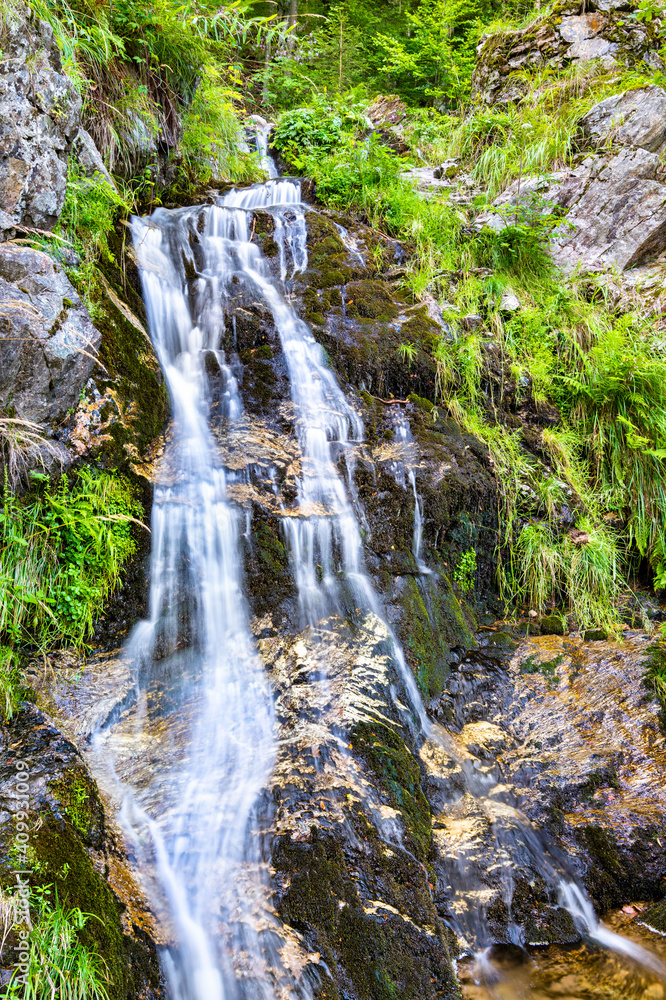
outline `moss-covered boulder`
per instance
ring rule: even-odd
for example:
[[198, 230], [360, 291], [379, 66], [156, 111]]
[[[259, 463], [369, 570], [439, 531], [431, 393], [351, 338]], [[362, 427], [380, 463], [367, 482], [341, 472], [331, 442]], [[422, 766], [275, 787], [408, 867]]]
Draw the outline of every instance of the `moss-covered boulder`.
[[[0, 883], [6, 891], [16, 885], [16, 869], [24, 869], [32, 887], [51, 886], [51, 899], [56, 896], [65, 909], [78, 908], [90, 917], [79, 934], [81, 942], [100, 958], [108, 976], [108, 992], [112, 1000], [135, 1000], [139, 995], [157, 1000], [164, 995], [155, 945], [150, 936], [150, 917], [137, 886], [133, 882], [107, 823], [97, 788], [79, 752], [52, 725], [49, 718], [32, 706], [27, 706], [8, 724], [0, 726], [0, 799], [4, 807], [0, 820]], [[21, 799], [28, 802], [27, 839], [17, 837], [18, 824], [14, 817]]]
[[522, 99], [527, 92], [531, 72], [547, 66], [551, 72], [594, 60], [600, 60], [610, 66], [620, 63], [634, 67], [643, 61], [659, 69], [659, 63], [654, 61], [660, 42], [661, 21], [647, 19], [638, 27], [631, 17], [627, 17], [626, 8], [593, 0], [583, 8], [569, 0], [557, 0], [547, 11], [524, 28], [498, 31], [483, 37], [477, 52], [477, 61], [473, 76], [473, 92], [488, 104], [505, 104]]

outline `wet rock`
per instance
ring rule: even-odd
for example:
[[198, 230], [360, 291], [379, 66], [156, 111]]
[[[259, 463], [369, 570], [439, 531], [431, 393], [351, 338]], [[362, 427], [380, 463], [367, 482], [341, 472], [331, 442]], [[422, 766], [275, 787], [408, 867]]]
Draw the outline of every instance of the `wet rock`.
[[[273, 855], [278, 912], [324, 960], [318, 979], [326, 995], [382, 998], [388, 985], [406, 995], [454, 997], [455, 989], [444, 932], [431, 897], [426, 872], [419, 860], [426, 858], [430, 839], [430, 813], [420, 788], [420, 769], [408, 746], [390, 695], [393, 672], [385, 627], [368, 615], [357, 638], [333, 620], [301, 635], [293, 645], [269, 639], [261, 643], [279, 693], [277, 706], [283, 740], [274, 776], [276, 838]], [[346, 733], [351, 753], [334, 733]]]
[[81, 108], [81, 98], [70, 79], [62, 71], [59, 49], [50, 26], [29, 13], [28, 8], [18, 5], [9, 10], [3, 29], [3, 47], [0, 77], [0, 233], [17, 225], [49, 230], [57, 223], [65, 198], [68, 147], [78, 131]]
[[[28, 877], [33, 887], [49, 884], [57, 890], [59, 901], [67, 907], [79, 907], [84, 913], [93, 915], [80, 933], [81, 941], [100, 955], [109, 973], [109, 995], [114, 1000], [143, 995], [157, 1000], [164, 996], [155, 946], [150, 936], [150, 916], [142, 907], [140, 891], [130, 875], [113, 829], [109, 826], [96, 785], [77, 749], [57, 731], [49, 718], [33, 707], [26, 707], [7, 725], [0, 726], [0, 877], [6, 889], [15, 884], [16, 825], [13, 818], [21, 800], [28, 802], [29, 863], [20, 867], [32, 869]], [[17, 790], [17, 782], [26, 782], [27, 792], [22, 784], [20, 796]]]
[[505, 776], [521, 789], [522, 806], [537, 826], [548, 831], [573, 862], [595, 900], [602, 908], [620, 904], [628, 898], [654, 898], [659, 895], [662, 869], [666, 861], [666, 842], [654, 834], [663, 822], [666, 806], [660, 775], [666, 762], [664, 738], [659, 729], [657, 705], [645, 701], [643, 685], [645, 637], [637, 636], [619, 645], [598, 640], [591, 646], [579, 639], [550, 637], [529, 639], [520, 647], [508, 671], [495, 676], [495, 685], [479, 693], [486, 706], [486, 718], [506, 727], [521, 748], [500, 753], [498, 760]]

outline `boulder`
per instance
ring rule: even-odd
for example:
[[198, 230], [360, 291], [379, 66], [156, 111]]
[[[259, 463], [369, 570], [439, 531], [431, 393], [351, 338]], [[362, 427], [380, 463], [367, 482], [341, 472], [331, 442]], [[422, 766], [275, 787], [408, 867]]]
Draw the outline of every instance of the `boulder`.
[[625, 92], [602, 101], [588, 112], [581, 124], [583, 135], [596, 151], [572, 170], [556, 171], [548, 176], [529, 176], [513, 182], [495, 201], [491, 210], [481, 214], [474, 223], [476, 230], [486, 227], [498, 231], [512, 223], [518, 199], [522, 209], [531, 205], [535, 212], [566, 214], [566, 219], [554, 232], [551, 249], [554, 262], [565, 272], [625, 271], [650, 262], [666, 251], [666, 170], [660, 158], [666, 144], [666, 92], [655, 85]]
[[666, 247], [666, 172], [658, 155], [641, 148], [624, 148], [614, 157], [590, 157], [572, 173], [553, 194], [556, 201], [568, 211], [565, 225], [552, 243], [552, 257], [564, 272], [571, 272], [578, 268], [584, 271], [597, 271], [613, 267], [623, 271], [659, 255]]
[[516, 312], [520, 309], [520, 301], [513, 291], [509, 288], [502, 293], [499, 307], [501, 312], [509, 314]]
[[118, 189], [103, 161], [98, 149], [89, 133], [84, 129], [80, 127], [72, 143], [72, 150], [76, 157], [77, 163], [82, 173], [88, 178], [101, 177], [115, 193]]
[[62, 71], [59, 51], [50, 26], [34, 17], [25, 8], [8, 16], [4, 30], [2, 60], [0, 64], [0, 234], [17, 225], [50, 230], [58, 220], [65, 199], [68, 148], [79, 129], [81, 99], [72, 82]]
[[101, 336], [91, 322], [87, 309], [61, 267], [45, 253], [25, 246], [0, 244], [0, 408], [5, 414], [40, 424], [57, 425], [78, 401], [82, 390], [94, 369]]
[[623, 14], [624, 0], [597, 0], [588, 6], [596, 8], [581, 14], [579, 3], [571, 3], [564, 0], [523, 29], [502, 31], [482, 37], [477, 50], [477, 62], [472, 81], [474, 93], [487, 104], [507, 104], [521, 99], [527, 91], [527, 73], [536, 68], [564, 69], [569, 65], [599, 59], [611, 65], [617, 61], [636, 66], [642, 60], [654, 65], [653, 61], [660, 43], [658, 21], [637, 25]]
[[651, 86], [630, 90], [603, 100], [589, 111], [582, 120], [581, 127], [586, 138], [593, 146], [614, 145], [627, 145], [641, 148], [660, 155], [666, 146], [666, 93], [661, 87]]
[[409, 151], [409, 146], [404, 137], [404, 127], [402, 123], [407, 114], [407, 108], [403, 101], [395, 95], [379, 95], [367, 110], [367, 118], [379, 135], [384, 143], [399, 153], [403, 153]]

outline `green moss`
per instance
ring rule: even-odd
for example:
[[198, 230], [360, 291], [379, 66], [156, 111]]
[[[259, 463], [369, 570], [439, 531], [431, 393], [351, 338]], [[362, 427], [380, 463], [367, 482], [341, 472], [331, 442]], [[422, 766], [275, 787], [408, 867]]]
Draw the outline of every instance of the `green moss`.
[[610, 830], [596, 825], [590, 824], [575, 830], [576, 840], [588, 852], [591, 862], [587, 872], [586, 885], [588, 890], [603, 909], [620, 904], [626, 892], [627, 874], [620, 858], [616, 837]]
[[397, 317], [399, 311], [389, 288], [385, 283], [377, 280], [363, 280], [348, 283], [346, 290], [346, 304], [347, 312], [350, 316], [387, 322]]
[[423, 697], [429, 699], [441, 693], [449, 673], [450, 652], [453, 647], [469, 648], [474, 645], [474, 640], [459, 601], [454, 592], [449, 579], [444, 573], [434, 584], [428, 579], [418, 582], [414, 576], [404, 576], [400, 602], [404, 615], [400, 627], [400, 634], [410, 663]]
[[421, 773], [417, 762], [404, 741], [397, 733], [382, 723], [359, 723], [353, 729], [350, 735], [351, 744], [354, 750], [374, 772], [395, 806], [401, 811], [413, 843], [416, 856], [424, 862], [428, 857], [432, 835], [430, 810], [421, 786]]
[[[79, 933], [83, 944], [101, 956], [109, 975], [108, 989], [111, 1000], [131, 1000], [138, 995], [148, 979], [156, 984], [160, 974], [147, 956], [147, 952], [140, 942], [123, 933], [121, 919], [121, 907], [102, 875], [97, 872], [91, 859], [84, 849], [74, 826], [44, 808], [31, 836], [29, 857], [34, 869], [29, 879], [33, 885], [54, 885], [60, 901], [66, 908], [77, 907], [83, 912], [93, 915]], [[8, 882], [13, 880], [11, 872], [6, 872]]]
[[[94, 321], [102, 336], [99, 357], [105, 369], [96, 380], [98, 387], [102, 393], [108, 388], [114, 392], [120, 409], [120, 418], [112, 423], [110, 431], [114, 444], [111, 460], [123, 463], [129, 458], [142, 454], [149, 444], [163, 430], [169, 414], [169, 401], [158, 363], [145, 331], [131, 321], [118, 304], [126, 295], [121, 288], [115, 288], [107, 278], [108, 284], [98, 283], [93, 293], [95, 309]], [[143, 308], [140, 299], [138, 305], [142, 316]]]
[[434, 404], [428, 400], [413, 393], [409, 393], [407, 399], [424, 412], [429, 413], [434, 409]]
[[56, 800], [63, 806], [66, 816], [83, 838], [86, 843], [95, 847], [100, 847], [103, 839], [104, 819], [103, 807], [96, 786], [83, 767], [80, 771], [71, 769], [67, 771], [64, 778], [59, 781], [51, 783], [49, 787]]
[[564, 656], [561, 652], [551, 660], [539, 661], [533, 653], [525, 659], [520, 665], [520, 673], [524, 675], [536, 674], [538, 673], [542, 675], [552, 684], [557, 683], [557, 667], [563, 662]]
[[441, 328], [430, 317], [425, 306], [416, 310], [402, 326], [400, 331], [403, 342], [414, 342], [423, 350], [430, 354], [436, 349], [441, 333]]
[[562, 615], [555, 613], [542, 617], [539, 623], [542, 635], [556, 635], [563, 636], [566, 630]]
[[[319, 950], [330, 972], [314, 995], [336, 1000], [351, 994], [361, 1000], [393, 1000], [397, 997], [431, 1000], [457, 997], [458, 993], [443, 936], [431, 932], [428, 936], [415, 925], [380, 905], [378, 911], [365, 907], [356, 883], [365, 883], [373, 901], [385, 898], [381, 886], [385, 867], [399, 862], [395, 854], [384, 859], [375, 853], [376, 846], [371, 836], [365, 838], [367, 857], [362, 853], [352, 859], [352, 870], [341, 844], [329, 835], [321, 835], [313, 826], [309, 842], [295, 842], [282, 838], [273, 856], [273, 863], [278, 873], [285, 873], [288, 886], [278, 905], [280, 916], [304, 935], [314, 949]], [[430, 902], [428, 922], [436, 923], [437, 918]], [[415, 866], [408, 876], [413, 883], [419, 877]], [[400, 902], [393, 898], [390, 907]]]
[[659, 721], [662, 732], [666, 735], [666, 646], [661, 643], [655, 643], [647, 648], [648, 658], [645, 664], [646, 669], [643, 678], [643, 683], [649, 694], [657, 700], [660, 706]]
[[640, 924], [653, 928], [662, 934], [666, 934], [666, 902], [663, 901], [654, 905], [643, 911], [640, 917]]

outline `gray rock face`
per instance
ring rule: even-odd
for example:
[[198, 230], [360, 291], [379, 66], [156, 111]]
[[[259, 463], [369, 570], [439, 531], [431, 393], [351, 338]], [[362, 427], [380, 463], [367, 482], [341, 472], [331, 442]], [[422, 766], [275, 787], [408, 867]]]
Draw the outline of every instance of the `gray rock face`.
[[662, 153], [666, 143], [666, 92], [657, 86], [652, 85], [647, 87], [629, 91], [606, 99], [597, 104], [582, 120], [581, 125], [584, 134], [589, 141], [598, 146], [608, 143], [635, 146], [654, 153]]
[[60, 214], [65, 197], [68, 145], [78, 131], [82, 99], [61, 69], [60, 55], [50, 26], [29, 16], [27, 11], [7, 24], [0, 67], [0, 231], [19, 225], [49, 230], [53, 228]]
[[91, 321], [86, 308], [65, 274], [45, 253], [25, 247], [6, 244], [0, 246], [0, 408], [20, 418], [42, 424], [57, 424], [78, 400], [82, 389], [92, 372], [101, 337]]
[[659, 45], [659, 28], [655, 22], [633, 27], [620, 12], [626, 7], [625, 0], [597, 0], [590, 5], [596, 9], [580, 14], [580, 4], [561, 3], [524, 29], [500, 32], [484, 37], [477, 49], [477, 63], [473, 78], [473, 91], [488, 104], [506, 104], [523, 98], [527, 87], [525, 72], [538, 67], [560, 69], [572, 64], [598, 59], [609, 65], [619, 62], [634, 65], [643, 60], [652, 65]]
[[555, 194], [557, 202], [568, 209], [567, 226], [574, 229], [552, 241], [553, 260], [567, 273], [579, 267], [586, 272], [614, 267], [625, 270], [660, 253], [666, 245], [666, 172], [658, 156], [643, 149], [623, 149], [617, 156], [609, 158], [599, 157], [590, 158], [567, 178]]
[[581, 123], [583, 134], [594, 148], [608, 147], [586, 158], [574, 170], [553, 172], [549, 177], [530, 176], [509, 186], [494, 202], [494, 211], [484, 213], [477, 218], [475, 227], [499, 230], [512, 223], [518, 198], [523, 209], [528, 205], [541, 214], [566, 211], [566, 220], [556, 231], [550, 249], [556, 263], [566, 274], [578, 269], [584, 272], [615, 270], [624, 271], [650, 262], [666, 251], [666, 170], [660, 156], [666, 146], [666, 92], [654, 85], [607, 98], [591, 109]]
[[96, 175], [104, 179], [113, 190], [117, 190], [115, 184], [102, 159], [101, 155], [89, 133], [84, 129], [80, 127], [72, 143], [72, 149], [76, 157], [77, 164], [84, 175], [89, 178], [94, 178]]

